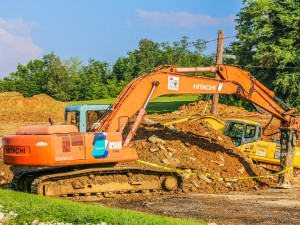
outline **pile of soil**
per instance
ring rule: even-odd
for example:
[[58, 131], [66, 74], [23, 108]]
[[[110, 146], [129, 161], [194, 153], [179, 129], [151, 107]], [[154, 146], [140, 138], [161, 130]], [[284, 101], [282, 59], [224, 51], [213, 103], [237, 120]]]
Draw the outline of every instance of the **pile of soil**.
[[0, 124], [0, 135], [11, 134], [15, 134], [16, 130], [21, 126], [28, 125], [40, 125], [49, 124], [48, 118], [52, 118], [56, 125], [57, 124], [63, 124], [64, 118], [64, 111], [66, 104], [62, 102], [57, 101], [45, 94], [41, 94], [28, 98], [26, 98], [21, 94], [17, 92], [5, 92], [0, 94], [0, 115], [1, 119]]
[[[230, 118], [234, 118], [236, 116], [241, 119], [243, 118], [246, 119], [255, 119], [256, 122], [269, 120], [271, 116], [269, 115], [261, 114], [257, 112], [250, 112], [243, 108], [238, 107], [234, 106], [230, 106], [222, 104], [218, 104], [218, 106], [217, 113], [218, 111], [217, 117], [226, 120]], [[186, 105], [180, 107], [179, 110], [182, 113], [189, 116], [189, 115], [193, 115], [202, 113], [207, 102], [205, 101], [199, 101], [197, 102], [191, 103], [186, 106]], [[210, 112], [211, 110], [211, 104], [212, 102], [210, 101], [207, 106], [206, 112]]]
[[[178, 111], [175, 111], [171, 113], [161, 114], [154, 114], [149, 117], [161, 122], [161, 121], [165, 122], [172, 121], [176, 119], [180, 119], [192, 116], [210, 114], [211, 108], [211, 100], [207, 105], [207, 101], [198, 101], [190, 104], [181, 106]], [[230, 106], [222, 104], [218, 104], [217, 113], [218, 111], [217, 117], [223, 120], [233, 119], [235, 118], [252, 120], [262, 124], [263, 125], [267, 124], [271, 117], [271, 115], [267, 115], [256, 112], [250, 112], [243, 108], [238, 107], [234, 106]], [[275, 121], [273, 122], [277, 123], [280, 121]]]
[[[230, 139], [219, 132], [212, 129], [205, 123], [198, 121], [177, 124], [169, 128], [159, 124], [150, 125], [143, 123], [139, 128], [132, 144], [138, 151], [139, 158], [142, 160], [171, 168], [175, 168], [189, 172], [196, 172], [207, 176], [208, 177], [184, 174], [184, 192], [190, 192], [213, 193], [223, 193], [233, 191], [245, 191], [263, 189], [275, 184], [277, 178], [271, 179], [264, 178], [262, 179], [243, 179], [245, 180], [230, 179], [237, 177], [246, 177], [264, 175], [269, 173], [252, 162], [251, 158], [241, 153], [233, 144]], [[126, 166], [133, 166], [148, 169], [154, 169], [153, 167], [137, 162], [123, 162], [119, 165]]]
[[[207, 105], [207, 101], [198, 101], [190, 104], [181, 106], [178, 111], [175, 111], [171, 113], [161, 114], [153, 114], [148, 117], [160, 123], [165, 123], [189, 117], [200, 115], [210, 114], [211, 108], [211, 100]], [[246, 110], [246, 109], [234, 106], [230, 106], [222, 104], [218, 104], [217, 117], [225, 121], [232, 119], [244, 119], [253, 121], [258, 123], [264, 128], [270, 121], [272, 116], [269, 114], [261, 114], [258, 112], [251, 112]], [[262, 138], [265, 141], [271, 141], [275, 138], [279, 139], [280, 137], [278, 128], [280, 127], [280, 121], [274, 117], [271, 122], [267, 127], [264, 132]], [[300, 147], [300, 134], [298, 140], [298, 147]]]
[[[66, 104], [62, 102], [55, 100], [49, 96], [45, 94], [41, 94], [31, 97], [27, 98], [18, 92], [4, 92], [0, 94], [0, 136], [8, 134], [15, 134], [17, 130], [20, 126], [33, 125], [49, 125], [49, 117], [57, 124], [64, 124], [64, 111]], [[12, 166], [4, 165], [2, 152], [2, 148], [0, 148], [0, 185], [5, 186], [11, 182], [14, 173], [24, 170], [28, 169], [29, 167], [16, 166]]]

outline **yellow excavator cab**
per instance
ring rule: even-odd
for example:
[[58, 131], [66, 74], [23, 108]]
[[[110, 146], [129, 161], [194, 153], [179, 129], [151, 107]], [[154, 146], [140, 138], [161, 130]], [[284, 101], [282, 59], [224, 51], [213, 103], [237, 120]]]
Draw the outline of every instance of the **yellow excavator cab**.
[[233, 120], [228, 120], [224, 131], [224, 135], [229, 136], [233, 142], [237, 147], [241, 145], [258, 141], [260, 141], [262, 136], [262, 131], [261, 127], [258, 123], [246, 120], [235, 119]]
[[[263, 163], [270, 165], [280, 165], [280, 139], [275, 139], [271, 142], [262, 141], [262, 128], [258, 123], [247, 120], [236, 119], [232, 120], [228, 120], [224, 133], [224, 135], [229, 136], [235, 145], [243, 152], [251, 156], [251, 158], [258, 162]], [[294, 167], [300, 168], [300, 148], [296, 148], [295, 152], [294, 163]]]
[[[259, 123], [252, 121], [244, 119], [231, 119], [226, 122], [219, 119], [219, 118], [209, 115], [204, 115], [206, 116], [201, 116], [186, 118], [176, 121], [170, 122], [163, 125], [167, 126], [171, 124], [184, 122], [189, 121], [199, 120], [204, 121], [210, 124], [212, 128], [219, 131], [225, 135], [230, 137], [232, 141], [235, 145], [238, 148], [244, 153], [251, 156], [252, 159], [260, 163], [263, 163], [267, 165], [280, 165], [280, 139], [275, 139], [271, 142], [262, 141], [262, 129]], [[300, 148], [296, 148], [294, 160], [294, 167], [300, 168]], [[273, 168], [272, 166], [269, 168]]]
[[[280, 165], [280, 139], [275, 139], [271, 142], [262, 141], [262, 129], [259, 123], [253, 121], [242, 119], [231, 119], [227, 121], [227, 123], [213, 116], [204, 116], [199, 119], [211, 124], [212, 128], [221, 132], [225, 135], [230, 137], [235, 146], [240, 149], [244, 153], [250, 155], [252, 159], [258, 162], [263, 163], [267, 165]], [[300, 168], [300, 148], [296, 148], [294, 160], [294, 167]]]
[[216, 117], [209, 115], [207, 115], [202, 117], [198, 117], [197, 120], [205, 121], [205, 122], [209, 123], [212, 127], [214, 129], [219, 131], [225, 135], [230, 137], [233, 142], [237, 147], [244, 144], [253, 142], [261, 140], [262, 132], [261, 126], [256, 122], [250, 121], [251, 120], [237, 119], [231, 119], [226, 122], [221, 120]]

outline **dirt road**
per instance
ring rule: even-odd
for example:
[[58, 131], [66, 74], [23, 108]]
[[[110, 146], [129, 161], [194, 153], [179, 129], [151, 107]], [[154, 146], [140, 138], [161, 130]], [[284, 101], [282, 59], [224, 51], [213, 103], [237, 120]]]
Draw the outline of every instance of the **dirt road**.
[[130, 209], [147, 213], [163, 215], [175, 217], [190, 217], [218, 224], [277, 224], [300, 224], [300, 185], [296, 185], [290, 190], [272, 188], [265, 190], [261, 190], [253, 192], [243, 193], [238, 192], [227, 194], [195, 194], [172, 196], [167, 196], [149, 199], [139, 200], [113, 200], [113, 199], [97, 202], [106, 206], [124, 209]]

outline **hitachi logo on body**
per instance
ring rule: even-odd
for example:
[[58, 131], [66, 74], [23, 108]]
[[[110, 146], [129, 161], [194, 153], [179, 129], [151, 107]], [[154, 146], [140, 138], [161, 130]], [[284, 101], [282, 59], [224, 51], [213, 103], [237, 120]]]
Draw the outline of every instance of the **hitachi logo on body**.
[[206, 90], [214, 90], [215, 91], [216, 90], [216, 86], [209, 85], [197, 84], [193, 84], [193, 89]]
[[24, 147], [17, 147], [15, 148], [11, 147], [6, 149], [6, 154], [26, 154], [25, 149]]

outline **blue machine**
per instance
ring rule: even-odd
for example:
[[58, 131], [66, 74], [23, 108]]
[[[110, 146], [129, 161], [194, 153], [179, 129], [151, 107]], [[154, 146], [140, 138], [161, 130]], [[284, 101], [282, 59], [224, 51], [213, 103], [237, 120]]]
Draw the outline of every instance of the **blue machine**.
[[92, 124], [98, 120], [103, 113], [107, 110], [110, 105], [70, 105], [72, 106], [67, 106], [65, 109], [65, 124], [71, 124], [76, 126], [79, 130], [79, 132], [84, 132], [88, 131]]

